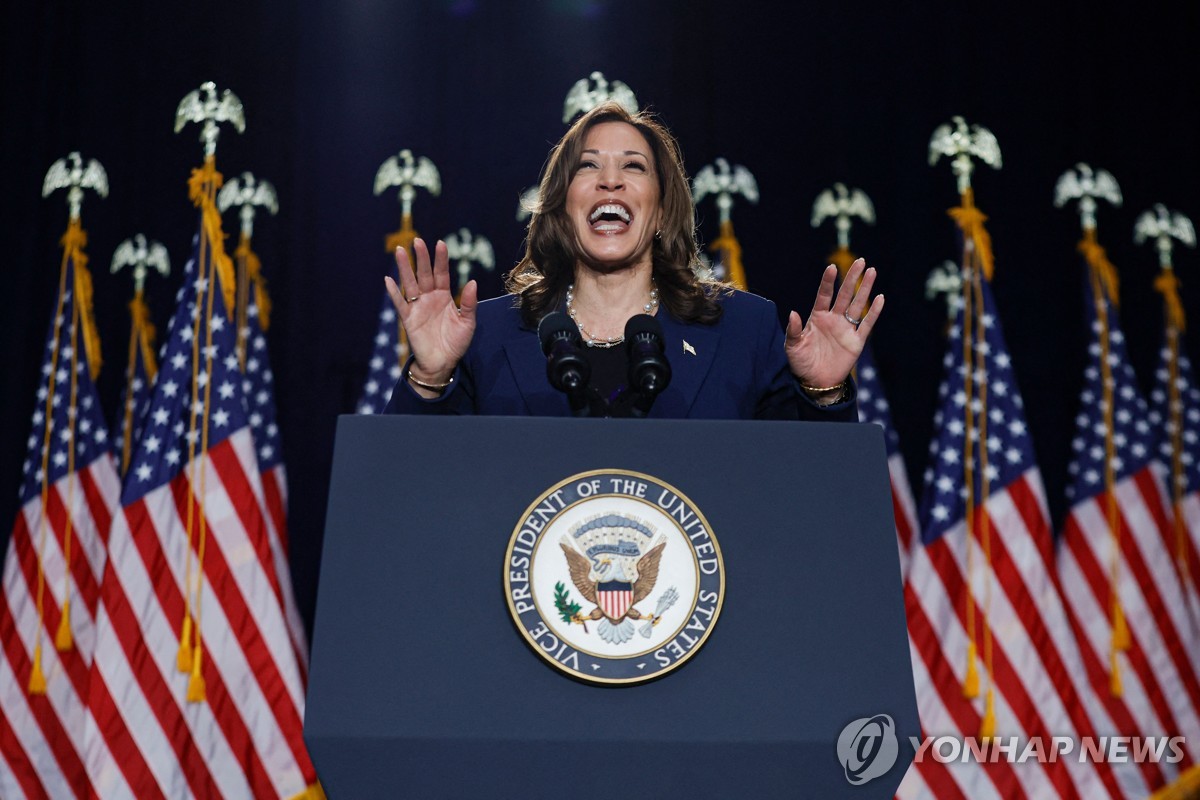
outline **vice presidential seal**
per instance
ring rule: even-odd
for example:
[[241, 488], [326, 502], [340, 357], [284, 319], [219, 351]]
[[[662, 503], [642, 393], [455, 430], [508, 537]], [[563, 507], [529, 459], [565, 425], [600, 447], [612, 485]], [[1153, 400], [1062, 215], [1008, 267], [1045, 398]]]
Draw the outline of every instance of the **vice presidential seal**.
[[677, 489], [649, 475], [613, 469], [579, 473], [552, 487], [530, 505], [516, 525], [504, 561], [504, 586], [509, 608], [519, 630], [537, 654], [570, 675], [595, 683], [638, 683], [671, 671], [692, 657], [708, 639], [722, 607], [725, 576], [720, 548], [704, 515]]

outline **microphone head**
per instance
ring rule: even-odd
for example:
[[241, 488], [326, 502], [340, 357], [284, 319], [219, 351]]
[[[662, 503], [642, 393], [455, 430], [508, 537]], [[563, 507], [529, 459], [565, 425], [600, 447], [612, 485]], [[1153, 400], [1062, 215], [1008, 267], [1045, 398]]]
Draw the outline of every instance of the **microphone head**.
[[661, 323], [653, 316], [642, 314], [630, 317], [625, 328], [625, 345], [629, 361], [628, 368], [629, 386], [642, 397], [635, 405], [645, 415], [655, 396], [665, 389], [671, 378], [671, 367], [665, 356], [664, 332]]
[[538, 326], [538, 334], [542, 350], [545, 355], [549, 355], [554, 342], [561, 340], [565, 338], [573, 345], [577, 347], [582, 345], [582, 340], [577, 325], [566, 313], [557, 311], [543, 317]]
[[656, 317], [646, 314], [640, 314], [632, 317], [628, 320], [625, 329], [625, 341], [630, 344], [641, 334], [652, 334], [654, 340], [661, 346], [664, 335], [662, 326]]

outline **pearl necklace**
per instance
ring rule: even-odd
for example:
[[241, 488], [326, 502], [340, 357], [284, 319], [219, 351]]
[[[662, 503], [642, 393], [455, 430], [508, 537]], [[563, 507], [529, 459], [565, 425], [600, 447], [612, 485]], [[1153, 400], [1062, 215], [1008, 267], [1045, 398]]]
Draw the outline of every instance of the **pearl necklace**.
[[[585, 344], [590, 347], [605, 348], [610, 348], [622, 343], [625, 339], [624, 334], [613, 337], [597, 337], [588, 332], [578, 318], [573, 305], [574, 301], [574, 283], [568, 286], [566, 297], [566, 310], [568, 314], [575, 323], [583, 336]], [[649, 295], [649, 301], [643, 305], [643, 310], [649, 314], [654, 314], [659, 304], [656, 283], [651, 278], [651, 289]]]

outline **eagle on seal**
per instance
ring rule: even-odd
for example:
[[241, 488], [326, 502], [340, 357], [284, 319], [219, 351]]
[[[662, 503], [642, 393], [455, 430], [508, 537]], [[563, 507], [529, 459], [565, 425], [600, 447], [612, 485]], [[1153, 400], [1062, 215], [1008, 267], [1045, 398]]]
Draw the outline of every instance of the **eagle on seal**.
[[585, 619], [599, 620], [597, 631], [602, 639], [612, 644], [622, 644], [633, 638], [634, 628], [631, 620], [643, 619], [643, 614], [633, 606], [651, 594], [657, 581], [660, 562], [666, 540], [661, 540], [639, 557], [634, 564], [629, 557], [599, 558], [594, 562], [583, 555], [564, 537], [560, 544], [566, 558], [572, 581], [584, 598], [595, 605]]

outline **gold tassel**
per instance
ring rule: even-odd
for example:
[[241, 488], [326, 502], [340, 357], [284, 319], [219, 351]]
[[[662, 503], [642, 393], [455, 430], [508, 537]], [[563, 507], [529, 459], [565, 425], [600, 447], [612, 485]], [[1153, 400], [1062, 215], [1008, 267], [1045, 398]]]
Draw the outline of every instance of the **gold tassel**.
[[724, 255], [724, 261], [726, 272], [726, 280], [737, 288], [743, 290], [748, 290], [741, 254], [741, 246], [734, 233], [732, 221], [727, 220], [721, 223], [719, 236], [709, 247], [710, 251], [716, 253], [721, 251]]
[[966, 675], [964, 679], [962, 690], [963, 697], [968, 698], [974, 698], [979, 696], [979, 684], [980, 684], [978, 671], [976, 663], [977, 657], [977, 651], [975, 641], [968, 642]]
[[269, 296], [266, 289], [266, 282], [264, 278], [259, 275], [255, 277], [255, 290], [256, 304], [259, 310], [259, 320], [260, 326], [264, 332], [268, 330], [270, 324], [271, 304]]
[[1131, 645], [1131, 638], [1123, 610], [1118, 600], [1114, 597], [1113, 606], [1113, 622], [1112, 645], [1115, 650], [1124, 651], [1129, 649]]
[[981, 739], [989, 739], [995, 737], [996, 723], [994, 704], [994, 689], [989, 687], [986, 697], [985, 704], [985, 712], [981, 720], [979, 735]]
[[1118, 658], [1119, 652], [1128, 650], [1131, 644], [1130, 635], [1122, 607], [1114, 593], [1113, 606], [1112, 638], [1110, 656], [1110, 694], [1114, 697], [1119, 698], [1123, 697], [1123, 687]]
[[326, 796], [320, 783], [318, 782], [307, 787], [302, 791], [292, 796], [289, 800], [326, 800]]
[[206, 689], [205, 682], [201, 674], [202, 654], [200, 645], [196, 645], [191, 674], [188, 685], [187, 694], [187, 701], [193, 703], [205, 702], [206, 697]]
[[829, 262], [835, 265], [838, 270], [839, 277], [844, 279], [855, 258], [854, 254], [846, 247], [839, 247], [834, 252], [829, 255]]
[[102, 363], [100, 341], [94, 317], [93, 292], [93, 285], [90, 273], [87, 268], [88, 258], [83, 249], [87, 243], [87, 233], [82, 229], [80, 219], [70, 220], [67, 230], [61, 238], [60, 243], [73, 263], [75, 276], [73, 289], [80, 313], [82, 335], [90, 373], [93, 380], [98, 377]]
[[192, 620], [190, 615], [186, 615], [183, 621], [179, 647], [177, 653], [177, 668], [179, 672], [184, 673], [190, 672], [192, 668], [192, 649], [191, 645], [192, 633]]
[[1165, 268], [1154, 281], [1154, 288], [1163, 295], [1166, 306], [1166, 313], [1168, 324], [1181, 332], [1185, 331], [1185, 313], [1178, 292], [1179, 283], [1173, 271]]
[[41, 645], [40, 642], [35, 645], [32, 669], [27, 688], [30, 695], [38, 696], [46, 694], [46, 680], [42, 671], [41, 660]]
[[157, 366], [155, 352], [156, 329], [151, 320], [149, 310], [142, 296], [138, 294], [132, 299], [128, 306], [131, 316], [132, 324], [149, 380], [154, 382], [157, 372]]
[[1084, 257], [1086, 262], [1096, 273], [1103, 286], [1108, 299], [1114, 306], [1119, 307], [1119, 278], [1115, 267], [1107, 258], [1105, 249], [1097, 243], [1094, 228], [1086, 228], [1084, 232], [1084, 238], [1077, 244], [1077, 249]]
[[968, 188], [962, 195], [962, 205], [948, 210], [948, 214], [952, 217], [966, 238], [973, 242], [982, 268], [983, 277], [991, 281], [994, 269], [994, 259], [991, 247], [990, 236], [983, 224], [989, 218], [974, 206], [972, 189]]
[[94, 316], [93, 285], [90, 273], [86, 267], [86, 258], [80, 258], [81, 253], [76, 253], [74, 261], [75, 265], [75, 283], [76, 299], [79, 304], [81, 327], [90, 375], [94, 381], [98, 376], [102, 365], [101, 347]]
[[1192, 800], [1200, 795], [1200, 765], [1193, 765], [1181, 773], [1174, 782], [1160, 788], [1150, 795], [1147, 800]]
[[412, 225], [412, 218], [410, 214], [405, 214], [402, 218], [400, 229], [388, 235], [385, 239], [385, 251], [389, 254], [394, 254], [395, 250], [401, 247], [408, 251], [409, 255], [413, 257], [412, 246], [418, 235]]
[[266, 280], [261, 275], [261, 261], [250, 247], [250, 238], [243, 233], [235, 253], [235, 257], [241, 258], [246, 266], [247, 276], [250, 282], [254, 284], [255, 290], [255, 302], [258, 308], [258, 316], [260, 327], [266, 332], [269, 328], [269, 321], [271, 309], [270, 299], [266, 289]]
[[70, 599], [68, 597], [64, 599], [60, 621], [56, 634], [55, 641], [56, 649], [60, 652], [64, 652], [70, 650], [73, 645], [73, 641], [70, 623]]
[[211, 260], [215, 267], [226, 303], [227, 313], [232, 314], [235, 307], [236, 276], [232, 260], [225, 250], [223, 233], [220, 214], [213, 200], [216, 191], [223, 183], [223, 175], [215, 169], [215, 156], [211, 155], [206, 158], [203, 168], [193, 169], [188, 182], [190, 199], [201, 211], [203, 229], [209, 240], [211, 247]]

